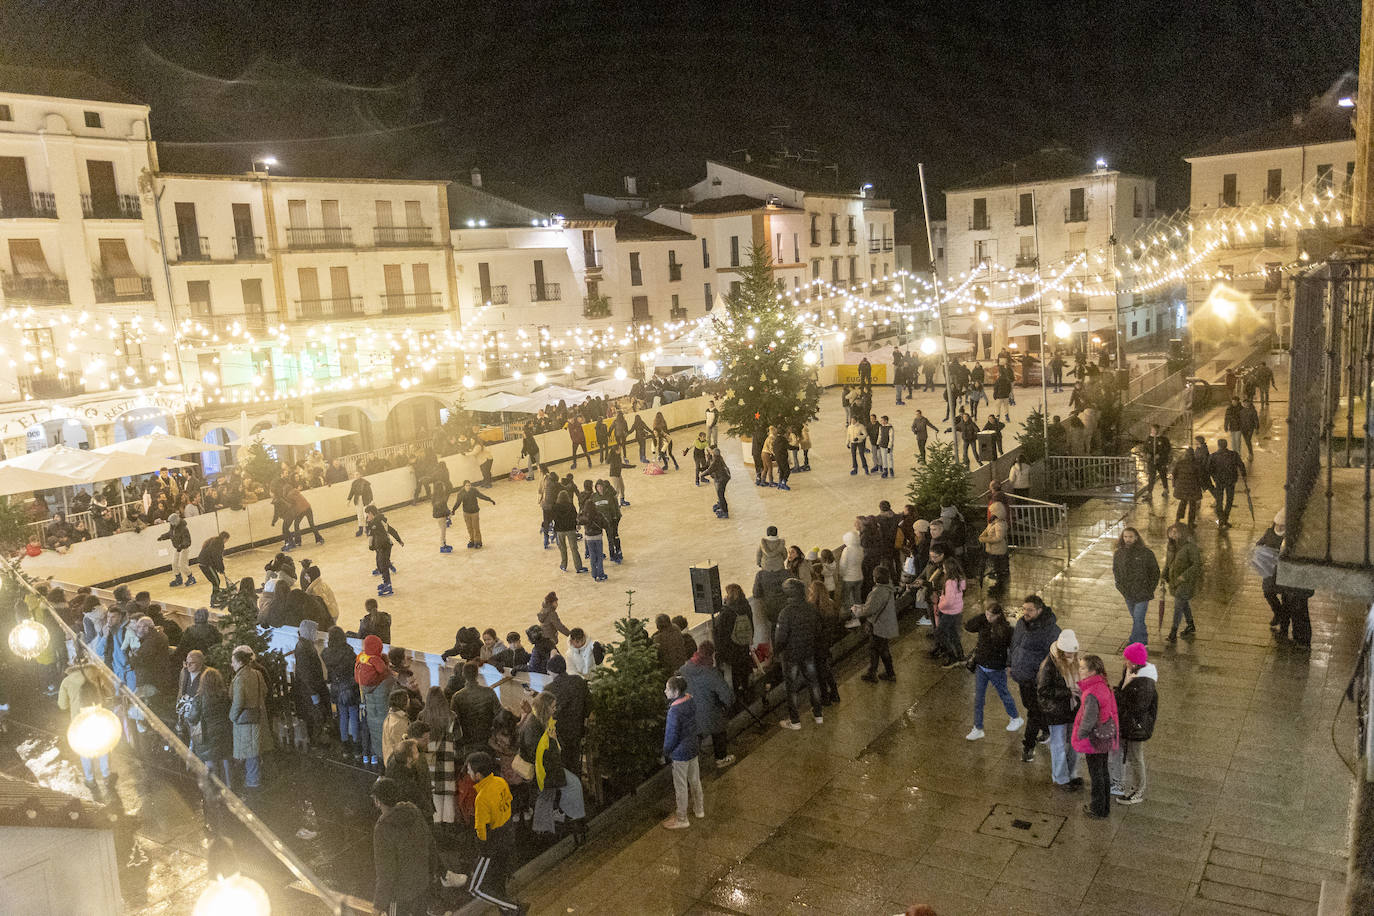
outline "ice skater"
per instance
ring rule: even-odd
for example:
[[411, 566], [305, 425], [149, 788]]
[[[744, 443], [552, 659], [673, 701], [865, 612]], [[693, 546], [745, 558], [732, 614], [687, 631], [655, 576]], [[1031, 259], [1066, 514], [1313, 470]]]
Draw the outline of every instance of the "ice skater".
[[389, 525], [386, 518], [375, 505], [369, 505], [366, 510], [368, 520], [366, 528], [369, 539], [369, 547], [374, 552], [376, 563], [373, 573], [381, 576], [382, 580], [378, 587], [378, 596], [389, 596], [393, 594], [391, 574], [395, 569], [391, 562], [391, 553], [393, 541], [404, 547], [403, 540], [395, 529]]

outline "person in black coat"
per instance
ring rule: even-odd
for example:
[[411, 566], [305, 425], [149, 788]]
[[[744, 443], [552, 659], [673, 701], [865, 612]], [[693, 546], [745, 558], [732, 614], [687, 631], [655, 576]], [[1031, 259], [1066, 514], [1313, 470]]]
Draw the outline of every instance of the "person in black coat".
[[1169, 474], [1172, 448], [1168, 437], [1163, 434], [1158, 424], [1150, 424], [1149, 435], [1143, 445], [1144, 454], [1148, 476], [1145, 492], [1146, 499], [1152, 499], [1155, 482], [1157, 478], [1161, 481], [1165, 499], [1169, 497]]
[[[749, 644], [752, 637], [752, 612], [742, 587], [735, 582], [725, 587], [723, 607], [715, 615], [713, 621], [712, 638], [716, 651], [717, 662], [729, 668], [732, 688], [738, 702], [743, 702], [747, 692], [752, 667]], [[736, 621], [742, 618], [748, 623], [748, 635], [742, 643], [736, 640]], [[740, 624], [739, 630], [742, 635], [746, 628]]]
[[1017, 684], [1028, 723], [1023, 733], [1023, 762], [1034, 761], [1036, 744], [1042, 735], [1049, 737], [1049, 723], [1038, 701], [1038, 676], [1040, 668], [1061, 631], [1053, 610], [1035, 593], [1024, 598], [1020, 615], [1013, 628], [1008, 657], [1008, 669], [1010, 677]]
[[158, 537], [157, 541], [170, 540], [173, 551], [172, 569], [176, 577], [169, 583], [169, 587], [189, 586], [197, 582], [191, 569], [189, 553], [192, 541], [187, 522], [178, 514], [174, 512], [168, 516], [169, 530]]
[[544, 689], [555, 696], [557, 715], [557, 735], [562, 747], [564, 765], [574, 773], [580, 775], [582, 762], [581, 748], [587, 718], [591, 711], [591, 696], [587, 681], [580, 676], [567, 674], [566, 661], [562, 656], [555, 655], [548, 660], [547, 673], [553, 676]]
[[195, 696], [184, 717], [192, 731], [192, 749], [201, 760], [229, 786], [233, 745], [232, 724], [229, 718], [231, 700], [222, 676], [217, 669], [210, 667], [202, 672]]
[[800, 730], [800, 716], [796, 700], [796, 694], [803, 680], [809, 692], [814, 719], [817, 724], [822, 724], [822, 700], [818, 673], [815, 663], [815, 645], [819, 635], [820, 621], [816, 608], [805, 600], [805, 588], [799, 579], [788, 578], [782, 584], [784, 603], [778, 617], [773, 638], [773, 649], [780, 657], [786, 682], [786, 693], [789, 718], [780, 723], [785, 729]]
[[1233, 506], [1237, 481], [1247, 479], [1246, 467], [1238, 452], [1228, 447], [1226, 438], [1218, 438], [1217, 449], [1209, 458], [1209, 470], [1212, 481], [1218, 527], [1223, 528], [1230, 528], [1229, 515]]
[[[1118, 712], [1120, 746], [1110, 754], [1108, 764], [1114, 793], [1119, 792], [1118, 799], [1119, 804], [1133, 805], [1144, 801], [1147, 782], [1143, 746], [1152, 736], [1158, 709], [1157, 670], [1148, 660], [1146, 646], [1134, 643], [1127, 646], [1123, 653], [1126, 663], [1116, 693]], [[1133, 780], [1128, 787], [1125, 777], [1126, 764], [1132, 770]]]
[[978, 740], [984, 737], [983, 724], [983, 710], [987, 686], [990, 682], [997, 691], [1009, 718], [1008, 731], [1017, 731], [1023, 724], [1007, 684], [1007, 669], [1012, 630], [999, 603], [989, 601], [982, 615], [975, 615], [964, 623], [965, 630], [977, 634], [977, 642], [973, 654], [975, 681], [974, 714], [973, 728], [967, 736], [967, 740]]
[[1130, 642], [1147, 644], [1146, 614], [1150, 600], [1154, 596], [1160, 577], [1160, 569], [1155, 555], [1145, 544], [1138, 531], [1133, 527], [1125, 527], [1120, 536], [1113, 557], [1113, 569], [1115, 586], [1124, 599], [1133, 622]]
[[377, 635], [384, 645], [391, 645], [391, 616], [388, 612], [380, 611], [376, 598], [368, 598], [365, 603], [366, 614], [360, 621], [356, 637], [363, 640], [369, 635]]
[[318, 628], [314, 620], [304, 620], [299, 625], [297, 642], [293, 651], [294, 667], [292, 686], [297, 713], [306, 724], [308, 743], [313, 746], [319, 742], [321, 725], [329, 718], [331, 711], [328, 685], [322, 660], [315, 644]]

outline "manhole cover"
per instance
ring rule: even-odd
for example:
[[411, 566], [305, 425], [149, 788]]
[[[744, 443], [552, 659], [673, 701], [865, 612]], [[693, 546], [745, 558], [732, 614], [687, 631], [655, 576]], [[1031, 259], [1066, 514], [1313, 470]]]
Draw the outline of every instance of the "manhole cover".
[[1050, 847], [1066, 818], [1029, 809], [997, 804], [976, 832], [983, 834], [1004, 838], [1027, 844], [1046, 848]]

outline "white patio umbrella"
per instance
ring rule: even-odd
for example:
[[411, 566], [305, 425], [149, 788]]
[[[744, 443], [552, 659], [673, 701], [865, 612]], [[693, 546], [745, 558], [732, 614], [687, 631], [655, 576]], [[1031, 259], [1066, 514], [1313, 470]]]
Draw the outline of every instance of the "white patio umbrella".
[[341, 428], [321, 426], [296, 422], [291, 422], [265, 429], [252, 435], [268, 446], [308, 446], [320, 441], [357, 435], [356, 431]]
[[84, 475], [96, 459], [92, 458], [92, 452], [76, 449], [63, 445], [55, 445], [24, 454], [0, 463], [0, 467], [12, 467], [38, 471], [63, 477], [67, 485], [92, 481]]
[[604, 396], [613, 397], [622, 397], [628, 395], [635, 383], [635, 379], [628, 376], [623, 379], [609, 378], [590, 384], [587, 388]]
[[466, 409], [476, 412], [531, 412], [518, 409], [529, 399], [507, 392], [501, 391], [489, 394], [470, 403], [465, 404]]
[[158, 458], [168, 458], [180, 455], [211, 451], [225, 451], [228, 447], [160, 432], [153, 433], [94, 449], [94, 453], [109, 454], [119, 453], [139, 455]]
[[556, 386], [551, 386], [535, 393], [523, 400], [521, 407], [511, 409], [524, 412], [534, 412], [542, 408], [556, 404], [560, 401], [565, 401], [571, 406], [586, 400], [592, 396], [590, 392]]
[[76, 482], [91, 483], [120, 478], [154, 474], [162, 469], [193, 467], [193, 463], [175, 459], [126, 453], [112, 453], [88, 452], [92, 460], [83, 470], [86, 479]]
[[39, 490], [62, 488], [70, 484], [70, 480], [60, 475], [14, 466], [0, 466], [0, 494], [5, 496]]

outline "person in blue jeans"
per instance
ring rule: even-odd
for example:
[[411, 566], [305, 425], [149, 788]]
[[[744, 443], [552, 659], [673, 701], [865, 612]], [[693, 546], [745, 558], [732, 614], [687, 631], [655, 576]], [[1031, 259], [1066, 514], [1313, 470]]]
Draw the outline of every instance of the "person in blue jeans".
[[976, 615], [964, 623], [965, 630], [977, 634], [977, 643], [973, 655], [975, 678], [974, 726], [966, 738], [971, 741], [984, 738], [984, 705], [987, 687], [990, 682], [997, 692], [1009, 717], [1007, 731], [1016, 733], [1024, 724], [1024, 720], [1020, 717], [1007, 683], [1008, 654], [1012, 638], [1012, 629], [1000, 604], [990, 601], [981, 615]]
[[1156, 558], [1134, 527], [1125, 527], [1120, 535], [1113, 557], [1113, 567], [1115, 586], [1124, 599], [1133, 623], [1128, 643], [1148, 644], [1146, 619], [1149, 603], [1154, 594], [1160, 580], [1160, 569]]
[[1061, 631], [1039, 668], [1036, 679], [1036, 691], [1041, 714], [1050, 732], [1051, 773], [1055, 787], [1065, 791], [1075, 791], [1083, 787], [1083, 779], [1075, 775], [1078, 757], [1070, 742], [1070, 730], [1076, 714], [1079, 701], [1073, 689], [1077, 677], [1079, 644], [1072, 628]]

